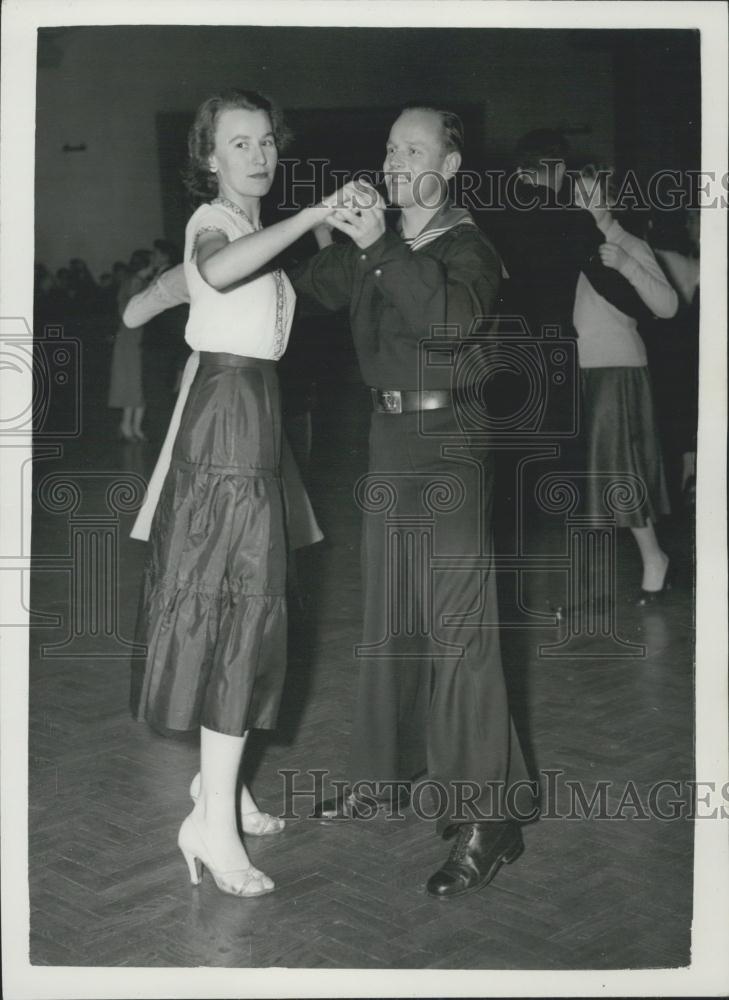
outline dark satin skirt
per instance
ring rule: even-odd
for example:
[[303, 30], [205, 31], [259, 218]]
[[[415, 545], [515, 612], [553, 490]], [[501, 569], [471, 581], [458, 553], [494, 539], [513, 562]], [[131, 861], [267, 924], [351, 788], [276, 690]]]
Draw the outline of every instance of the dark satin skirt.
[[644, 527], [649, 518], [654, 524], [659, 515], [671, 513], [656, 422], [650, 379], [647, 367], [582, 368], [581, 378], [583, 418], [587, 455], [588, 480], [585, 513], [596, 516], [608, 513], [605, 503], [606, 477], [612, 477], [617, 484], [622, 475], [630, 485], [630, 501], [624, 510], [611, 508], [609, 512], [620, 527]]
[[279, 467], [281, 443], [280, 402], [275, 362], [201, 351], [200, 365], [185, 406], [168, 473], [152, 525], [141, 596], [137, 639], [147, 646], [146, 661], [132, 672], [132, 711], [159, 730], [187, 731], [202, 726], [227, 735], [240, 736], [250, 728], [274, 728], [286, 667], [286, 544]]

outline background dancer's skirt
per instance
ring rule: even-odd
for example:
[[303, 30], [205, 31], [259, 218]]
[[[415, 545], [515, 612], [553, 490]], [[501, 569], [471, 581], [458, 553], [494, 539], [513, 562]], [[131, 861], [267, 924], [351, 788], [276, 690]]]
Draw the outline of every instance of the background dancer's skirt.
[[[582, 407], [588, 476], [585, 513], [592, 515], [611, 515], [620, 527], [644, 527], [648, 518], [653, 522], [661, 515], [671, 513], [657, 428], [649, 374], [646, 367], [607, 367], [581, 369]], [[605, 492], [608, 485], [612, 496], [609, 508], [605, 502]], [[621, 477], [626, 484], [625, 488], [620, 486]]]
[[286, 666], [286, 546], [283, 503], [279, 471], [281, 440], [280, 403], [275, 362], [203, 352], [186, 402], [151, 529], [140, 604], [137, 640], [147, 646], [146, 662], [133, 667], [131, 701], [133, 714], [160, 730], [187, 731], [202, 726], [229, 735], [240, 736], [249, 728], [273, 728], [276, 720]]

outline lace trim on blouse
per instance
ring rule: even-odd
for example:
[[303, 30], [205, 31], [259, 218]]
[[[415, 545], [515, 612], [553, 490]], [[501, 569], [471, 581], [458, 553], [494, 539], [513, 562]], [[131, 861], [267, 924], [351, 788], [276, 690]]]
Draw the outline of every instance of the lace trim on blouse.
[[248, 223], [254, 231], [258, 231], [263, 228], [260, 221], [256, 227], [246, 212], [236, 204], [228, 199], [220, 196], [212, 200], [210, 204], [217, 204], [222, 206], [233, 212], [235, 214], [242, 216]]
[[198, 229], [195, 235], [191, 249], [190, 256], [191, 261], [195, 259], [198, 243], [201, 235], [206, 232], [216, 232], [220, 233], [228, 239], [228, 234], [221, 228], [217, 226], [209, 225], [207, 226], [203, 226]]
[[284, 321], [285, 290], [283, 274], [279, 267], [272, 272], [276, 287], [276, 312], [273, 350], [275, 359], [278, 360], [284, 353], [285, 336]]

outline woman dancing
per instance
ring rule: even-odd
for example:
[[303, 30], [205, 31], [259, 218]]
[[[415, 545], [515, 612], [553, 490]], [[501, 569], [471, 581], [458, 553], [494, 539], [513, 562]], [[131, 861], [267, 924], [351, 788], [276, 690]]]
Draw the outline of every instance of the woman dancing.
[[[638, 332], [636, 319], [606, 300], [582, 272], [577, 283], [573, 320], [577, 333], [588, 472], [593, 474], [588, 480], [587, 514], [603, 514], [601, 473], [630, 474], [642, 483], [643, 499], [639, 510], [614, 515], [619, 526], [630, 528], [640, 551], [643, 568], [642, 585], [635, 602], [638, 606], [652, 603], [668, 589], [669, 556], [660, 548], [654, 527], [657, 516], [670, 512], [661, 453], [658, 441], [645, 346]], [[621, 273], [651, 313], [664, 319], [676, 314], [678, 299], [645, 242], [627, 233], [612, 216], [613, 203], [609, 186], [609, 172], [588, 164], [580, 170], [575, 186], [575, 204], [589, 211], [605, 240], [598, 249], [603, 266]]]
[[188, 187], [197, 195], [210, 200], [195, 211], [186, 228], [184, 269], [191, 302], [185, 340], [199, 355], [199, 365], [183, 407], [167, 473], [153, 518], [144, 575], [138, 635], [148, 649], [144, 669], [134, 677], [132, 697], [137, 717], [162, 730], [189, 731], [200, 727], [201, 766], [190, 790], [196, 804], [179, 831], [178, 843], [196, 885], [204, 864], [223, 893], [248, 897], [271, 892], [275, 883], [251, 864], [237, 831], [239, 809], [244, 833], [278, 832], [283, 823], [260, 812], [245, 785], [238, 800], [235, 789], [249, 729], [274, 727], [285, 673], [286, 639], [286, 544], [279, 471], [281, 432], [279, 397], [275, 366], [286, 348], [296, 296], [284, 272], [265, 267], [281, 250], [326, 219], [333, 209], [322, 203], [263, 230], [260, 224], [260, 202], [271, 186], [285, 129], [280, 115], [264, 97], [252, 92], [228, 91], [207, 99], [198, 109], [189, 137]]

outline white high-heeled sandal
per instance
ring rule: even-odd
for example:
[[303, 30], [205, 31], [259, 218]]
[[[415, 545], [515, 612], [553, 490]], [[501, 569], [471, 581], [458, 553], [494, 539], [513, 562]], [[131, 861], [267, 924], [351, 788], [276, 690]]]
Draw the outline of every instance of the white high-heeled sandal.
[[[243, 832], [250, 836], [267, 836], [281, 833], [285, 827], [285, 820], [264, 812], [259, 811], [241, 814], [241, 821]], [[190, 786], [189, 794], [194, 803], [198, 801], [200, 790], [200, 776], [198, 772], [193, 779]]]
[[183, 822], [178, 835], [178, 845], [187, 863], [192, 885], [199, 885], [202, 878], [202, 867], [207, 868], [221, 892], [242, 898], [254, 898], [272, 892], [275, 886], [271, 879], [252, 865], [247, 868], [228, 871], [221, 871], [214, 866], [211, 857], [193, 813], [189, 815]]

